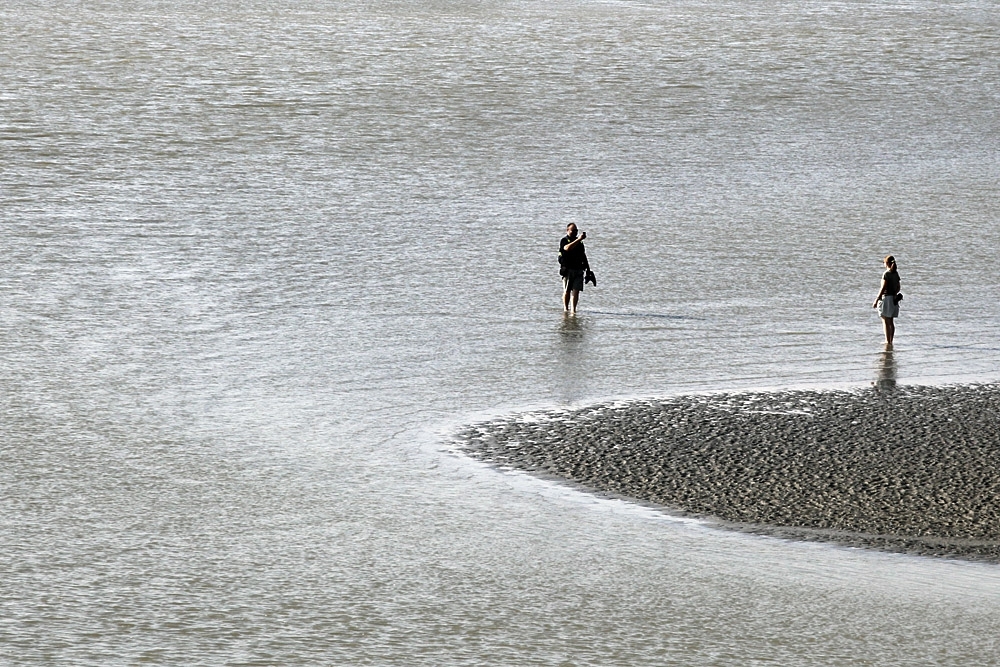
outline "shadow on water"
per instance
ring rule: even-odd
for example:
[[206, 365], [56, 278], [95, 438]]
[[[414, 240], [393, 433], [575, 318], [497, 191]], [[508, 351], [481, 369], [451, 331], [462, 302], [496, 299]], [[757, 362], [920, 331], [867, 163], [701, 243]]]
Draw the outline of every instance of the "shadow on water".
[[595, 315], [600, 315], [620, 317], [639, 318], [667, 319], [672, 320], [701, 320], [702, 318], [684, 315], [676, 315], [657, 313], [625, 312], [605, 311], [587, 311]]
[[1000, 348], [980, 345], [930, 345], [929, 349], [956, 349], [961, 350], [984, 351], [990, 351], [995, 352], [1000, 351]]
[[884, 351], [879, 354], [876, 364], [876, 376], [875, 387], [877, 391], [889, 393], [896, 389], [897, 381], [897, 366], [892, 349], [887, 347]]

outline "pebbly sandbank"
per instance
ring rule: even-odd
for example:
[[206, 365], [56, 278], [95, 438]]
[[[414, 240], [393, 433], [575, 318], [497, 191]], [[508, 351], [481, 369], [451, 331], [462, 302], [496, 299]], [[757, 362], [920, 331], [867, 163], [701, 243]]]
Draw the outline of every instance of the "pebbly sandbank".
[[570, 481], [595, 491], [631, 498], [676, 512], [712, 519], [727, 527], [795, 539], [825, 540], [848, 545], [927, 555], [1000, 562], [1000, 384], [966, 386], [877, 388], [854, 391], [800, 391], [686, 396], [591, 406], [579, 409], [522, 415], [469, 426], [458, 435], [469, 455], [503, 466]]

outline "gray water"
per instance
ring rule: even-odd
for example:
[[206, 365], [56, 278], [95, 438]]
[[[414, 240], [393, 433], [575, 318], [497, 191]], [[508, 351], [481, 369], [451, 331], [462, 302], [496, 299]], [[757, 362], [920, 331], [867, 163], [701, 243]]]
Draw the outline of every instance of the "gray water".
[[[1000, 568], [735, 534], [475, 463], [454, 452], [450, 435], [469, 420], [530, 409], [643, 396], [747, 388], [1000, 380], [1000, 202], [1000, 11], [993, 2], [704, 2], [161, 1], [48, 3], [6, 0], [0, 14], [0, 664], [329, 665], [836, 665], [996, 665], [1000, 632]], [[600, 287], [583, 292], [579, 317], [563, 318], [555, 246], [570, 220], [584, 228]], [[904, 295], [893, 356], [883, 356], [873, 300], [886, 253], [898, 258]]]

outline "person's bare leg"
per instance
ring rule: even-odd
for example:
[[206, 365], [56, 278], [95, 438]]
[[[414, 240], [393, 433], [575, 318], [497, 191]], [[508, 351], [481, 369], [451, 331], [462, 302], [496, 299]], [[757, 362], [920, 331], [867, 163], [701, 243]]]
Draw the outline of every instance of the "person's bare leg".
[[571, 312], [576, 313], [579, 297], [579, 290], [572, 290], [572, 308]]
[[894, 330], [894, 325], [893, 318], [885, 317], [882, 318], [885, 340], [887, 345], [891, 346], [893, 342]]
[[564, 311], [569, 311], [570, 305], [570, 291], [568, 288], [564, 290], [563, 299]]

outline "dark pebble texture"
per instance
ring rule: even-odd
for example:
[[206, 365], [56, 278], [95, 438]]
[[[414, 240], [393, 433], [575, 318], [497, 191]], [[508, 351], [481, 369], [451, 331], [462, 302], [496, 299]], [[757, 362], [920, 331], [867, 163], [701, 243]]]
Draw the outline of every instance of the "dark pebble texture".
[[683, 514], [710, 518], [727, 527], [794, 539], [826, 540], [842, 544], [919, 554], [1000, 562], [1000, 384], [945, 387], [901, 387], [885, 390], [715, 394], [599, 405], [574, 410], [533, 413], [469, 426], [458, 435], [466, 453], [497, 465], [568, 480], [595, 491], [631, 498]]

